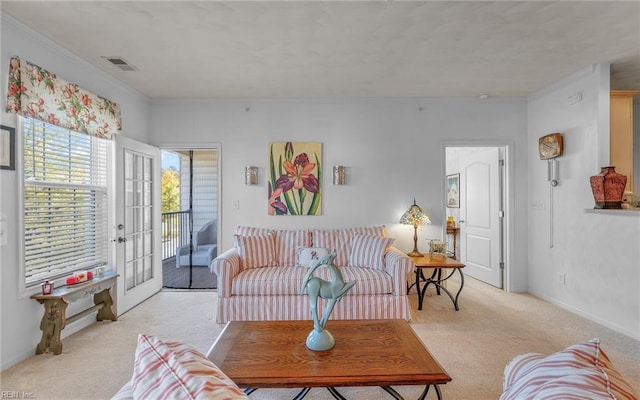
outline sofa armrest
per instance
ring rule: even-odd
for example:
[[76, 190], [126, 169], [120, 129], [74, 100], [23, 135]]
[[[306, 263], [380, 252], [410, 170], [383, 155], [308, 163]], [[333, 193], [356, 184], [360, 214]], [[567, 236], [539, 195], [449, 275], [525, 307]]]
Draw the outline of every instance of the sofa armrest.
[[231, 297], [231, 287], [233, 278], [240, 272], [240, 257], [237, 248], [233, 247], [220, 255], [213, 260], [211, 264], [211, 272], [215, 273], [217, 277], [218, 283], [217, 287], [218, 297]]
[[407, 275], [414, 271], [414, 263], [412, 259], [405, 254], [405, 253], [394, 247], [390, 247], [385, 256], [385, 270], [392, 278], [394, 283], [392, 295], [406, 295], [407, 291]]

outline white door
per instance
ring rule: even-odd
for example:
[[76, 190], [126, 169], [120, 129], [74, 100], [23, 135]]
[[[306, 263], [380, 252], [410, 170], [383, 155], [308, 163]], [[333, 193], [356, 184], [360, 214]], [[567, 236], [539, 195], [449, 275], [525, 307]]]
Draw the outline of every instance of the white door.
[[160, 177], [160, 151], [156, 148], [118, 135], [116, 143], [116, 270], [119, 275], [117, 285], [117, 313], [122, 314], [159, 291], [162, 286], [162, 262], [160, 236], [159, 231], [161, 218]]
[[468, 154], [460, 158], [460, 254], [460, 261], [466, 265], [463, 273], [495, 286], [502, 288], [503, 282], [501, 234], [502, 214], [502, 175], [500, 157], [500, 148], [493, 147], [482, 151]]

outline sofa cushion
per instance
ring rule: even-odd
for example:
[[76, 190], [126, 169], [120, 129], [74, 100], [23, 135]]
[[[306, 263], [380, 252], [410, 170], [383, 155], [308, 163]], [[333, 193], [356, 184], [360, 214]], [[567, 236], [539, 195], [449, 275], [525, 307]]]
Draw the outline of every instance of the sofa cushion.
[[133, 398], [138, 399], [151, 399], [155, 400], [166, 399], [248, 399], [246, 395], [214, 364], [204, 355], [186, 344], [174, 342], [164, 342], [155, 337], [141, 334], [138, 338], [138, 343], [135, 354], [134, 370], [131, 382]]
[[300, 246], [296, 248], [296, 261], [295, 265], [298, 266], [310, 267], [315, 262], [322, 257], [327, 256], [330, 252], [329, 248], [319, 247], [310, 247]]
[[588, 399], [595, 400], [605, 399], [630, 400], [637, 400], [637, 396], [619, 372], [615, 369], [605, 352], [601, 349], [599, 339], [593, 339], [588, 342], [571, 346], [562, 351], [546, 356], [535, 353], [529, 353], [517, 356], [506, 366], [504, 374], [503, 393], [499, 400], [523, 399], [534, 400]]
[[324, 247], [330, 249], [331, 252], [337, 254], [334, 263], [337, 267], [348, 266], [349, 254], [349, 245], [351, 234], [347, 229], [338, 229], [336, 230], [314, 230], [312, 236], [312, 246], [317, 247]]
[[351, 238], [350, 242], [349, 259], [348, 265], [354, 267], [367, 267], [379, 270], [384, 270], [384, 257], [389, 247], [394, 242], [394, 238], [389, 238], [359, 234], [354, 234]]
[[240, 256], [241, 269], [247, 269], [272, 266], [276, 265], [275, 234], [271, 234], [255, 236], [248, 236], [234, 235], [234, 239], [237, 244], [238, 252]]
[[[304, 278], [309, 268], [305, 267], [267, 267], [263, 268], [243, 270], [232, 281], [232, 295], [254, 296], [273, 295], [296, 295], [300, 294]], [[368, 268], [352, 267], [339, 267], [345, 281], [356, 281], [355, 286], [346, 295], [367, 295], [390, 294], [393, 289], [393, 281], [390, 275], [383, 271]], [[327, 281], [331, 280], [331, 274], [329, 269], [323, 266], [316, 269], [314, 275]]]
[[276, 232], [276, 243], [277, 265], [280, 266], [296, 266], [296, 251], [299, 246], [310, 246], [311, 242], [309, 230], [280, 230]]
[[233, 278], [231, 292], [232, 295], [254, 296], [267, 295], [299, 295], [300, 293], [302, 284], [307, 268], [293, 267], [269, 267], [244, 270]]

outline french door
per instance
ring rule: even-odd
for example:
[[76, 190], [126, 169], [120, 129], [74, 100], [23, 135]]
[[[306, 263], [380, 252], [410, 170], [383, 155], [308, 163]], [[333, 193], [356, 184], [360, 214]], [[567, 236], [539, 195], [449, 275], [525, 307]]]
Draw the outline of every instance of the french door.
[[159, 236], [161, 210], [160, 209], [160, 152], [157, 148], [118, 135], [116, 145], [116, 270], [119, 275], [117, 286], [117, 313], [122, 314], [159, 291], [162, 287], [161, 246]]

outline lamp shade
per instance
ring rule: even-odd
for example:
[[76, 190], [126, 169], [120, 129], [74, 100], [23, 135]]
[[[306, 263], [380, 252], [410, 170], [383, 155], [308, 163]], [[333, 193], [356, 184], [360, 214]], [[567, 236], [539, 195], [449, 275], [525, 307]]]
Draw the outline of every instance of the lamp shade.
[[429, 218], [416, 203], [414, 198], [414, 203], [410, 207], [402, 216], [399, 222], [402, 224], [417, 226], [420, 226], [432, 223]]

